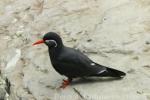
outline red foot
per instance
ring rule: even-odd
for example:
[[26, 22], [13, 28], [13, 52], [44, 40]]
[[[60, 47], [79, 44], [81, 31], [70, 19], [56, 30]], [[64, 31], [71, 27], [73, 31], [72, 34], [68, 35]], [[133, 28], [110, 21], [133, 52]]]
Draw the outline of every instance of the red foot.
[[70, 81], [68, 80], [63, 80], [63, 82], [61, 86], [59, 87], [62, 88], [63, 88], [63, 89], [67, 87], [70, 83]]

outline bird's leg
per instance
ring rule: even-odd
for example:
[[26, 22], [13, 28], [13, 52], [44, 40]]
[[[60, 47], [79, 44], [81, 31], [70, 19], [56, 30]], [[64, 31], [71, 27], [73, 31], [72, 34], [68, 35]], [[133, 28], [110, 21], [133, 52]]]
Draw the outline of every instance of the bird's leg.
[[71, 83], [72, 79], [73, 78], [68, 78], [67, 80], [63, 80], [63, 82], [61, 86], [59, 87], [62, 88], [64, 89], [65, 88]]

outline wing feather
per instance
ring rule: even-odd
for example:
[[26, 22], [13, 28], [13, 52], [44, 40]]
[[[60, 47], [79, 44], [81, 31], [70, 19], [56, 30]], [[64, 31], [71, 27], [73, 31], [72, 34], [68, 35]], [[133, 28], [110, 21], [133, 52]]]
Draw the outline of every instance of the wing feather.
[[105, 69], [105, 67], [101, 66], [97, 66], [97, 64], [91, 60], [85, 55], [79, 51], [71, 48], [67, 48], [61, 52], [64, 52], [62, 53], [61, 54], [58, 58], [59, 58], [58, 61], [60, 63], [56, 63], [60, 65], [57, 66], [64, 68], [63, 69], [62, 75], [63, 74], [67, 76], [74, 77], [91, 76], [90, 75], [98, 73]]

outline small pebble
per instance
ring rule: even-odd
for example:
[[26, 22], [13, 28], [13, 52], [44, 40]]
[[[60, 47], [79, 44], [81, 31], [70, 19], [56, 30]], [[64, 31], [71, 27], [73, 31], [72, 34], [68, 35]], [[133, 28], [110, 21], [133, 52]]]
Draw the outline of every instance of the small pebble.
[[92, 40], [93, 39], [88, 39], [87, 42], [91, 42]]
[[150, 42], [148, 41], [146, 41], [145, 44], [148, 45], [150, 44]]

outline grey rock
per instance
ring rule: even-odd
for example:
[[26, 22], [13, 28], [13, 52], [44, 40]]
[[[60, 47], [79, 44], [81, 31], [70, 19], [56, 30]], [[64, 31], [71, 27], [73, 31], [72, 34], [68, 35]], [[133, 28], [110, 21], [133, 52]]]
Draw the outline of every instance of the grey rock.
[[[149, 86], [150, 80], [149, 56], [150, 50], [149, 44], [150, 36], [150, 27], [149, 10], [150, 8], [148, 0], [118, 0], [120, 1], [112, 0], [0, 0], [0, 64], [1, 76], [4, 77], [3, 81], [7, 78], [11, 85], [4, 83], [0, 84], [0, 92], [3, 99], [5, 94], [6, 100], [121, 100], [145, 100], [149, 99], [150, 90]], [[68, 87], [64, 90], [58, 88], [65, 77], [55, 72], [50, 62], [46, 46], [42, 45], [33, 47], [32, 43], [42, 37], [47, 31], [56, 31], [62, 38], [65, 45], [81, 50], [83, 52], [96, 62], [106, 66], [112, 67], [126, 72], [127, 76], [121, 80], [116, 80], [101, 78], [91, 78], [86, 80], [77, 79]]]

